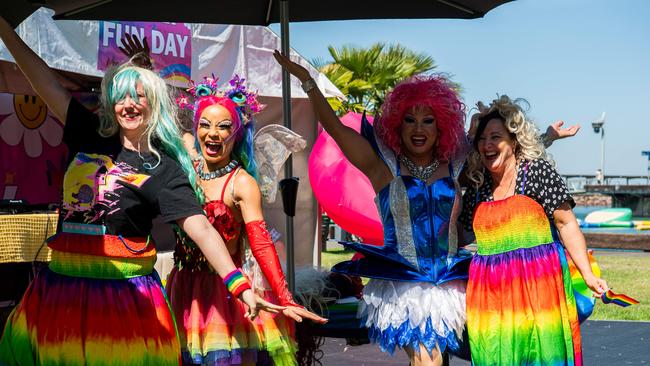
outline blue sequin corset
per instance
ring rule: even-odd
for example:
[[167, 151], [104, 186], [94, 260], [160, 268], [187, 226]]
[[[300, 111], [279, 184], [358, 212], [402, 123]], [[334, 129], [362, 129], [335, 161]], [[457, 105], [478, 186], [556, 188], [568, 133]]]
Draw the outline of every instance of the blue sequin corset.
[[471, 252], [457, 248], [456, 219], [461, 208], [459, 189], [455, 179], [462, 165], [462, 160], [456, 164], [457, 169], [451, 168], [454, 164], [450, 165], [450, 176], [439, 179], [429, 185], [415, 177], [399, 175], [399, 166], [392, 152], [375, 137], [371, 126], [364, 120], [362, 132], [396, 177], [376, 195], [375, 202], [378, 207], [384, 230], [384, 246], [376, 246], [352, 242], [343, 242], [342, 244], [363, 254], [364, 258], [357, 261], [349, 261], [337, 264], [332, 271], [374, 278], [403, 281], [421, 281], [439, 284], [456, 279], [467, 279]]

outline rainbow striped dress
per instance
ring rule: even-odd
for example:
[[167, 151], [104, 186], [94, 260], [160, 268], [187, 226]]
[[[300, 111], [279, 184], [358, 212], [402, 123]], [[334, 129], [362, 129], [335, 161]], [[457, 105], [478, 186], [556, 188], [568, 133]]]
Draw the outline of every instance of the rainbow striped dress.
[[[214, 271], [201, 251], [184, 232], [176, 228], [177, 245], [174, 255], [175, 265], [168, 278], [167, 289], [178, 326], [183, 365], [259, 365], [292, 366], [298, 365], [295, 356], [296, 346], [293, 320], [280, 313], [260, 312], [258, 317], [252, 322], [245, 316], [247, 309], [243, 302], [232, 296], [228, 291], [221, 277]], [[231, 210], [224, 202], [224, 194], [229, 183], [232, 190], [234, 179], [230, 179], [239, 170], [234, 170], [228, 177], [223, 187], [220, 199], [207, 202], [204, 207], [209, 220], [220, 234], [226, 243], [235, 244], [237, 251], [231, 258], [238, 267], [242, 267], [244, 254], [244, 236], [241, 222], [237, 222]], [[280, 303], [274, 292], [267, 288], [260, 277], [258, 281], [253, 280], [255, 291], [269, 302], [276, 304]]]
[[[161, 212], [155, 206], [160, 202], [170, 202], [171, 192], [160, 192], [160, 186], [166, 184], [165, 173], [174, 174], [181, 169], [165, 155], [155, 175], [139, 167], [138, 153], [127, 151], [126, 156], [132, 164], [121, 161], [117, 162], [107, 155], [78, 153], [66, 171], [59, 233], [48, 239], [47, 245], [53, 251], [49, 266], [38, 273], [18, 305], [8, 319], [0, 344], [0, 365], [178, 365], [181, 361], [180, 346], [174, 319], [159, 277], [155, 270], [156, 248], [149, 235], [139, 236], [129, 235], [139, 230], [148, 235], [152, 219]], [[185, 200], [189, 212], [201, 212], [186, 177], [180, 176], [179, 187], [185, 187], [185, 193], [174, 196]], [[175, 216], [174, 210], [162, 211]]]
[[517, 194], [503, 200], [479, 203], [474, 214], [473, 226], [478, 246], [478, 252], [471, 261], [466, 295], [467, 303], [467, 324], [473, 365], [582, 365], [580, 334], [576, 305], [566, 256], [561, 245], [555, 237], [551, 224], [542, 206], [533, 199], [522, 194]]

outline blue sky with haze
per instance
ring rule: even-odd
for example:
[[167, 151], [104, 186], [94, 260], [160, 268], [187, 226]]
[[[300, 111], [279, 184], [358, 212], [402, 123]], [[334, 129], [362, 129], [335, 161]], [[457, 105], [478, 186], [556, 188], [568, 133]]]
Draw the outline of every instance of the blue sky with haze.
[[[290, 30], [292, 47], [309, 60], [318, 57], [328, 59], [327, 45], [340, 46], [346, 44], [366, 47], [376, 42], [399, 43], [416, 51], [431, 54], [438, 66], [437, 71], [449, 73], [464, 87], [463, 100], [471, 107], [479, 100], [489, 102], [499, 94], [525, 98], [530, 104], [529, 115], [543, 128], [551, 121], [562, 119], [570, 123], [581, 123], [582, 129], [574, 139], [557, 142], [550, 150], [562, 174], [593, 174], [600, 166], [600, 136], [594, 133], [590, 123], [607, 111], [606, 124], [605, 173], [610, 174], [643, 175], [647, 172], [647, 158], [641, 156], [641, 150], [650, 150], [650, 98], [650, 0], [518, 0], [504, 5], [490, 12], [483, 19], [467, 20], [384, 20], [293, 23]], [[279, 34], [279, 27], [273, 24], [272, 29]]]

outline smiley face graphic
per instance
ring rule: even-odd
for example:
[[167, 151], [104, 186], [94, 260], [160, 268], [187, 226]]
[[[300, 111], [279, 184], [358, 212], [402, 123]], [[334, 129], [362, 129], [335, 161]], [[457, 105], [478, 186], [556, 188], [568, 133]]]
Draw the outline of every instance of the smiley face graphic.
[[43, 100], [37, 96], [23, 95], [16, 94], [14, 97], [14, 106], [16, 114], [23, 125], [30, 129], [35, 129], [42, 125], [47, 116], [47, 107]]
[[56, 147], [61, 144], [63, 135], [63, 124], [57, 120], [54, 116], [50, 115], [48, 109], [43, 100], [37, 97], [26, 95], [17, 95], [6, 93], [0, 93], [0, 143], [4, 142], [10, 146], [16, 146], [22, 143], [24, 150], [28, 157], [32, 158], [36, 158], [40, 156], [44, 150], [43, 142], [52, 147]]

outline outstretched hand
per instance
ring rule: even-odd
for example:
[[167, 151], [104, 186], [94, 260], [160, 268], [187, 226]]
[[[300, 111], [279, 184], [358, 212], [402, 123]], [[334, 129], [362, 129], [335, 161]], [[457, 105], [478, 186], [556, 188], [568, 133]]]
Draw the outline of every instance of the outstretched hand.
[[244, 316], [250, 320], [254, 320], [257, 316], [259, 312], [260, 305], [257, 300], [257, 296], [253, 292], [251, 289], [247, 289], [240, 294], [238, 298], [247, 305], [247, 310]]
[[268, 301], [256, 294], [251, 290], [245, 290], [240, 296], [240, 300], [246, 304], [248, 308], [245, 317], [252, 321], [258, 316], [260, 311], [264, 311], [276, 314], [286, 309], [286, 307], [274, 304]]
[[277, 50], [275, 50], [273, 55], [277, 62], [285, 69], [291, 74], [298, 78], [303, 84], [307, 80], [311, 78], [311, 77], [307, 69], [297, 63], [293, 62], [287, 57], [283, 55]]
[[258, 307], [258, 309], [264, 311], [276, 314], [286, 309], [286, 307], [272, 303], [266, 300], [260, 296], [256, 294], [256, 299]]
[[472, 138], [474, 138], [474, 136], [478, 128], [479, 121], [479, 117], [484, 114], [490, 109], [484, 105], [480, 100], [476, 105], [478, 109], [478, 112], [473, 114], [470, 121], [470, 126], [468, 131], [468, 135]]
[[576, 124], [567, 128], [562, 128], [564, 121], [559, 120], [549, 125], [546, 131], [546, 137], [550, 142], [568, 137], [575, 136], [580, 129], [580, 125]]
[[593, 291], [594, 297], [600, 298], [605, 292], [609, 290], [609, 287], [607, 283], [604, 279], [599, 278], [592, 274], [591, 276], [583, 277], [587, 286]]
[[303, 318], [319, 324], [324, 324], [329, 320], [322, 317], [301, 307], [297, 306], [288, 306], [281, 312], [286, 316], [298, 322], [302, 322]]
[[142, 41], [137, 37], [133, 37], [130, 33], [125, 33], [121, 41], [123, 46], [119, 47], [120, 51], [124, 54], [137, 66], [151, 70], [153, 67], [150, 55], [150, 49], [146, 37], [144, 37]]

